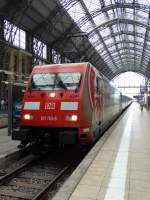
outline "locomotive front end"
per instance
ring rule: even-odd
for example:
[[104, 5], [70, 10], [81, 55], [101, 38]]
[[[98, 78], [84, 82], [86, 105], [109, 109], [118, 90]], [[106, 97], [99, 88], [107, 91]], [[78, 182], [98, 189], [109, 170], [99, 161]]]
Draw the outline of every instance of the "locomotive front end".
[[23, 105], [21, 113], [20, 128], [20, 132], [14, 135], [14, 139], [18, 139], [24, 143], [40, 143], [41, 141], [44, 143], [70, 144], [74, 144], [77, 143], [78, 128], [80, 127], [80, 101], [82, 90], [82, 83], [83, 75], [82, 71], [75, 68], [59, 67], [36, 67], [33, 71], [29, 80], [29, 83], [27, 87], [26, 92], [24, 96]]

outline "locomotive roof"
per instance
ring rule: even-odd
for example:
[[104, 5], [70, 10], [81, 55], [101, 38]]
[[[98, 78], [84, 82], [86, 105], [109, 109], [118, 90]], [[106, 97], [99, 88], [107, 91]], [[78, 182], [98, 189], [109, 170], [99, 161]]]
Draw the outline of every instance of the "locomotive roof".
[[79, 65], [84, 65], [91, 64], [89, 62], [86, 62], [82, 63], [70, 63], [56, 64], [52, 64], [42, 65], [34, 66], [34, 68], [40, 68], [43, 67], [41, 68], [45, 67], [43, 68], [52, 67], [69, 67]]
[[[42, 65], [34, 66], [34, 69], [38, 68], [42, 68], [57, 67], [67, 67], [65, 68], [69, 67], [73, 67], [78, 65], [82, 65], [87, 66], [89, 64], [93, 66], [90, 62], [84, 62], [80, 63], [68, 63], [54, 64], [50, 64]], [[95, 68], [95, 72], [96, 71], [102, 76], [105, 81], [109, 82], [109, 80], [102, 74], [101, 73], [98, 69]]]

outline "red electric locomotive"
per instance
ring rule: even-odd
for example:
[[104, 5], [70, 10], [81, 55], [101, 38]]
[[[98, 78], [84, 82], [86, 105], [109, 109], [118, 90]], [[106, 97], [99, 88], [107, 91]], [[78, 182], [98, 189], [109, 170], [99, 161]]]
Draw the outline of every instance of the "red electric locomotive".
[[112, 121], [129, 103], [129, 99], [121, 95], [121, 93], [108, 82], [106, 78], [100, 74], [98, 70], [89, 63], [75, 63], [73, 64], [56, 64], [40, 66], [35, 66], [32, 70], [23, 100], [23, 105], [21, 113], [20, 125], [20, 129], [13, 132], [13, 139], [22, 141], [22, 147], [28, 143], [36, 143], [34, 144], [45, 143], [70, 144], [91, 144], [98, 138], [104, 128], [106, 128]]

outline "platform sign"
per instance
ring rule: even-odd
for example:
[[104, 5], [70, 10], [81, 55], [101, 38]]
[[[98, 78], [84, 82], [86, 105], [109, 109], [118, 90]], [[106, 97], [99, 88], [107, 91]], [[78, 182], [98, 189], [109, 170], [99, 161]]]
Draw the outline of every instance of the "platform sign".
[[145, 94], [150, 94], [150, 91], [145, 91]]

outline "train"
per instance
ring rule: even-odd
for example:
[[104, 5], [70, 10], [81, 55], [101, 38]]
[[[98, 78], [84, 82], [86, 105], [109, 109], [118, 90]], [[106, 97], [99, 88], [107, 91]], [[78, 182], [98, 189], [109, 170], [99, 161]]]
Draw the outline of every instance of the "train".
[[29, 78], [23, 100], [19, 128], [13, 130], [12, 139], [21, 141], [20, 147], [24, 147], [27, 144], [36, 144], [37, 146], [43, 144], [56, 144], [60, 146], [69, 144], [70, 145], [76, 144], [83, 145], [91, 145], [102, 135], [105, 129], [129, 106], [132, 101], [132, 99], [126, 96], [122, 95], [120, 91], [111, 84], [93, 65], [88, 62], [84, 63], [78, 63], [56, 64], [37, 66], [34, 67]]

